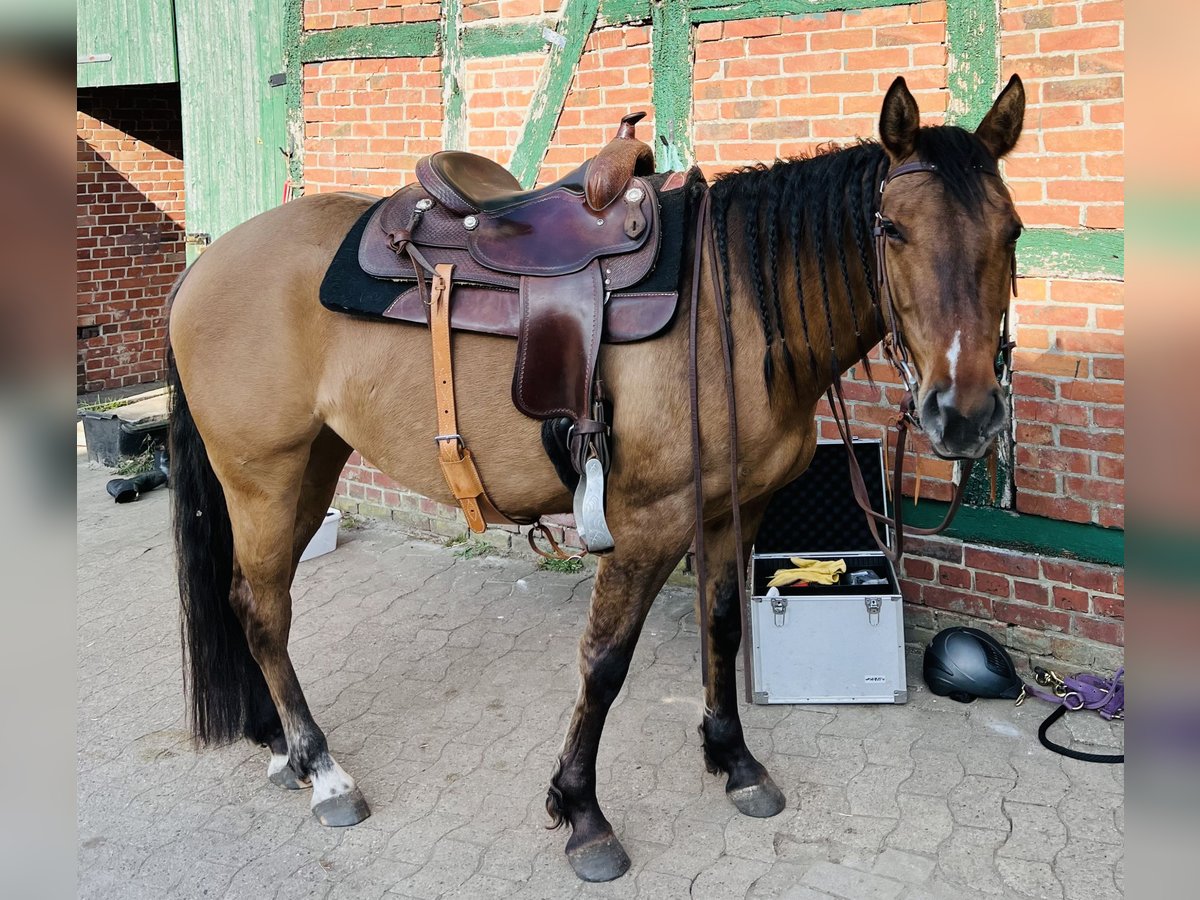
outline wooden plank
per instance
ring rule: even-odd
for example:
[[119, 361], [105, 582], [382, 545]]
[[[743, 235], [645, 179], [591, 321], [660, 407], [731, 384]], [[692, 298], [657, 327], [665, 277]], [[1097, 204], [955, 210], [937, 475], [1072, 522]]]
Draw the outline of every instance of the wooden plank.
[[77, 60], [92, 56], [110, 56], [106, 60], [77, 63], [77, 87], [91, 87], [174, 82], [178, 80], [173, 1], [169, 0], [79, 0], [77, 7]]
[[312, 62], [343, 59], [407, 57], [421, 57], [437, 55], [440, 22], [421, 22], [412, 24], [352, 26], [323, 31], [305, 33], [301, 41], [300, 56], [302, 62]]
[[770, 16], [793, 16], [911, 4], [914, 0], [690, 0], [691, 20], [695, 23], [718, 21], [727, 21]]
[[663, 0], [652, 7], [652, 39], [653, 99], [655, 114], [655, 133], [652, 145], [659, 171], [682, 171], [695, 162], [692, 135], [692, 93], [694, 56], [693, 29], [687, 0]]
[[[177, 0], [176, 11], [183, 123], [187, 231], [191, 235], [204, 234], [214, 239], [254, 215], [280, 204], [287, 171], [286, 89], [269, 87], [269, 76], [284, 71], [283, 42], [284, 7], [274, 0], [245, 0], [241, 3], [213, 3], [202, 0]], [[193, 256], [203, 247], [191, 243], [188, 256]]]
[[971, 129], [976, 127], [990, 108], [999, 87], [1000, 54], [999, 33], [999, 8], [995, 0], [947, 0], [946, 28], [948, 65], [947, 80], [950, 95], [945, 122]]
[[513, 154], [511, 170], [521, 184], [528, 188], [534, 184], [564, 103], [587, 39], [597, 19], [599, 0], [564, 0], [557, 32], [564, 40], [563, 47], [552, 47], [548, 61], [543, 67], [526, 122]]
[[1020, 275], [1093, 280], [1122, 280], [1124, 275], [1124, 230], [1030, 228], [1023, 233], [1018, 243], [1018, 270]]
[[443, 92], [443, 149], [462, 149], [465, 145], [466, 118], [464, 107], [464, 86], [465, 70], [461, 18], [462, 6], [460, 0], [443, 0], [439, 37], [442, 60]]

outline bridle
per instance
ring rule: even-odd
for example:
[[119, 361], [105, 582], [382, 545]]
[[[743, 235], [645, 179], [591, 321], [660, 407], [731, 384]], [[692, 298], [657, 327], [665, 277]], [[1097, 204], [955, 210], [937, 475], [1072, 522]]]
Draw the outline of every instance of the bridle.
[[[926, 536], [941, 533], [949, 526], [961, 505], [975, 459], [964, 458], [959, 480], [945, 516], [939, 525], [931, 528], [904, 527], [902, 513], [902, 485], [908, 426], [921, 427], [915, 400], [919, 384], [896, 310], [888, 274], [887, 259], [888, 229], [894, 224], [882, 212], [883, 195], [889, 183], [902, 176], [917, 173], [939, 173], [936, 164], [917, 159], [890, 169], [880, 183], [880, 209], [876, 212], [873, 230], [876, 253], [877, 279], [874, 300], [877, 312], [887, 328], [882, 344], [884, 355], [896, 370], [906, 390], [893, 423], [896, 431], [891, 491], [893, 514], [889, 516], [874, 509], [853, 446], [853, 438], [839, 374], [826, 393], [834, 422], [847, 449], [852, 489], [857, 503], [866, 515], [868, 527], [881, 551], [897, 565], [903, 554], [904, 540], [907, 535]], [[1011, 384], [1013, 342], [1009, 337], [1009, 310], [1006, 306], [1002, 320], [996, 367], [997, 380], [1003, 385]], [[1010, 256], [1010, 279], [1012, 296], [1018, 293], [1015, 249]], [[976, 167], [984, 174], [1000, 177], [995, 162]], [[894, 544], [886, 539], [889, 531], [894, 535]]]

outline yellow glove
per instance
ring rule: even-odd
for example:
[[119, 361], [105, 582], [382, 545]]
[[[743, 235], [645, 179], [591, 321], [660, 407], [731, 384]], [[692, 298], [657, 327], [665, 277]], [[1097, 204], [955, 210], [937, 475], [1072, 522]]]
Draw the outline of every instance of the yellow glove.
[[840, 575], [846, 572], [847, 568], [844, 559], [828, 560], [817, 560], [794, 557], [790, 559], [795, 568], [778, 569], [769, 582], [767, 587], [781, 587], [803, 582], [831, 585], [837, 583]]

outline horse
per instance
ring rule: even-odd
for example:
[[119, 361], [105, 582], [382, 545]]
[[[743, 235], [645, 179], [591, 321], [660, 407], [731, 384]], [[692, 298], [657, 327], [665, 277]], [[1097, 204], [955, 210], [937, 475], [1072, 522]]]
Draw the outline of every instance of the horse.
[[[578, 876], [591, 882], [617, 878], [631, 863], [597, 801], [595, 765], [606, 714], [623, 684], [648, 608], [698, 532], [709, 579], [697, 603], [703, 612], [704, 712], [699, 726], [706, 769], [726, 778], [726, 794], [742, 814], [768, 818], [784, 809], [785, 797], [747, 745], [737, 710], [735, 659], [741, 638], [738, 571], [773, 492], [802, 473], [816, 451], [816, 407], [826, 388], [892, 330], [902, 335], [914, 374], [920, 422], [934, 449], [945, 457], [980, 458], [1005, 426], [1009, 412], [994, 367], [1020, 218], [996, 166], [1020, 136], [1025, 102], [1021, 80], [1014, 75], [976, 130], [920, 125], [918, 104], [900, 77], [882, 100], [878, 139], [725, 174], [709, 188], [710, 215], [685, 245], [683, 274], [695, 324], [679, 313], [662, 336], [640, 343], [604, 345], [599, 361], [613, 409], [614, 442], [606, 504], [615, 547], [600, 557], [579, 654], [580, 690], [546, 798], [552, 826], [568, 826], [565, 854]], [[352, 448], [398, 482], [425, 496], [453, 503], [429, 440], [436, 431], [429, 337], [420, 327], [379, 324], [329, 312], [318, 301], [318, 287], [339, 243], [376, 197], [341, 193], [306, 196], [257, 216], [212, 243], [172, 289], [169, 319], [173, 511], [191, 728], [201, 745], [246, 738], [269, 749], [268, 778], [286, 789], [312, 788], [311, 810], [324, 826], [352, 826], [370, 813], [353, 777], [338, 765], [306, 702], [287, 647], [291, 617], [290, 589], [301, 553], [321, 523]], [[507, 395], [515, 341], [456, 331], [458, 410], [492, 500], [506, 515], [528, 519], [570, 511], [572, 499], [543, 450], [539, 424], [515, 411]], [[697, 355], [698, 473], [692, 468], [689, 352]], [[738, 429], [732, 444], [722, 359], [722, 329], [728, 337]], [[914, 161], [924, 164], [889, 183], [884, 178]], [[879, 274], [885, 274], [889, 303], [881, 303]]]

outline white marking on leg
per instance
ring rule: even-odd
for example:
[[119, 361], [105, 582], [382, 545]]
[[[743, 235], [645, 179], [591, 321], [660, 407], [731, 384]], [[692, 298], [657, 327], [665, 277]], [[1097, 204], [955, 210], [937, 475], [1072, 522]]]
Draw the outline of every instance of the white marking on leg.
[[282, 771], [287, 767], [289, 758], [287, 755], [276, 754], [272, 753], [268, 766], [268, 777], [275, 775]]
[[354, 779], [340, 767], [338, 763], [330, 756], [330, 766], [316, 771], [312, 774], [313, 793], [311, 805], [315, 807], [319, 803], [330, 798], [348, 793], [354, 790], [356, 786]]
[[957, 363], [960, 355], [961, 347], [961, 330], [957, 330], [955, 334], [952, 342], [946, 354], [949, 367], [949, 374], [951, 385], [955, 382]]

